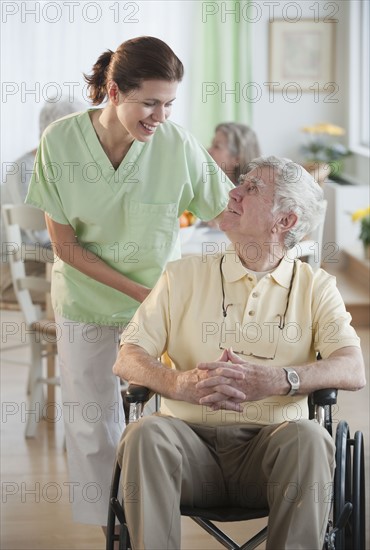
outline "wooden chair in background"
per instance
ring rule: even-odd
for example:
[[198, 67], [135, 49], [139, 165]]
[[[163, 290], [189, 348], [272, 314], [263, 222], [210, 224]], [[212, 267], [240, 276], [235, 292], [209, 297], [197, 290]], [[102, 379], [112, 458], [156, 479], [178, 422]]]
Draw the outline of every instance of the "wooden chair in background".
[[[26, 337], [31, 349], [30, 368], [27, 391], [28, 397], [28, 403], [26, 409], [26, 420], [25, 437], [35, 437], [38, 422], [44, 415], [50, 420], [54, 419], [56, 410], [55, 397], [55, 386], [59, 384], [59, 379], [55, 374], [57, 352], [56, 348], [57, 332], [50, 301], [50, 268], [54, 260], [52, 248], [38, 243], [25, 243], [21, 233], [42, 231], [46, 229], [44, 212], [32, 206], [23, 204], [19, 205], [4, 204], [2, 208], [2, 215], [5, 228], [6, 244], [6, 258], [9, 263], [14, 291], [24, 319], [19, 327], [22, 337], [22, 342]], [[28, 275], [25, 268], [27, 259], [45, 264], [45, 276]], [[41, 294], [44, 298], [44, 308], [36, 297]], [[45, 384], [47, 388], [47, 398], [44, 391]]]

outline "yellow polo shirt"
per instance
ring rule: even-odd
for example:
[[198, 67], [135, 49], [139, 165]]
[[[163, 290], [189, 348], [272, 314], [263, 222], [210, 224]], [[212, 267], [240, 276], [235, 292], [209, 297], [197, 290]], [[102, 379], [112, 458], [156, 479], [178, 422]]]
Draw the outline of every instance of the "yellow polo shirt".
[[[244, 268], [231, 245], [224, 255], [194, 256], [170, 263], [151, 293], [138, 310], [122, 336], [122, 343], [138, 344], [154, 357], [161, 357], [166, 350], [171, 362], [171, 368], [184, 371], [195, 368], [198, 363], [218, 360], [221, 354], [220, 345], [224, 348], [230, 347], [254, 363], [276, 367], [295, 366], [314, 361], [318, 351], [324, 359], [337, 350], [347, 346], [361, 346], [336, 285], [335, 278], [321, 269], [314, 273], [308, 264], [296, 260], [293, 277], [294, 262], [285, 256], [276, 269], [259, 280]], [[162, 398], [161, 412], [193, 423], [213, 425], [240, 423], [271, 424], [308, 417], [306, 396], [274, 396], [262, 401], [246, 403], [241, 414], [229, 411], [211, 411], [209, 407]], [[221, 276], [223, 279], [227, 317], [223, 317]], [[283, 322], [290, 287], [289, 305]]]

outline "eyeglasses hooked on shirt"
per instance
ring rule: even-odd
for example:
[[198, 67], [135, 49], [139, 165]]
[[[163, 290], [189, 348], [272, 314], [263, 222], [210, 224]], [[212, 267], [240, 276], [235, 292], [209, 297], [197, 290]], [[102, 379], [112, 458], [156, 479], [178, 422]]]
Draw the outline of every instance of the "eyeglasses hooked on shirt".
[[[259, 353], [244, 350], [238, 351], [234, 343], [232, 346], [233, 350], [237, 355], [243, 355], [247, 357], [254, 357], [260, 359], [272, 360], [275, 359], [280, 335], [286, 325], [286, 318], [289, 306], [290, 298], [296, 271], [296, 261], [294, 261], [293, 269], [286, 300], [285, 308], [283, 313], [277, 315], [277, 322], [266, 322], [265, 324], [270, 325], [273, 331], [276, 326], [279, 329], [276, 337], [271, 339], [264, 343], [264, 349]], [[222, 298], [222, 312], [223, 320], [221, 324], [219, 344], [219, 349], [224, 350], [231, 346], [225, 346], [227, 333], [236, 333], [236, 330], [232, 331], [225, 326], [229, 308], [234, 307], [233, 303], [226, 304], [226, 298], [224, 284], [224, 279], [222, 269], [222, 265], [224, 258], [224, 254], [221, 258], [219, 267], [220, 271]], [[257, 332], [260, 327], [256, 324], [252, 324], [255, 331], [253, 338], [245, 338], [245, 335], [243, 334], [244, 338], [251, 342], [257, 341], [262, 336]], [[243, 326], [243, 333], [245, 329]]]

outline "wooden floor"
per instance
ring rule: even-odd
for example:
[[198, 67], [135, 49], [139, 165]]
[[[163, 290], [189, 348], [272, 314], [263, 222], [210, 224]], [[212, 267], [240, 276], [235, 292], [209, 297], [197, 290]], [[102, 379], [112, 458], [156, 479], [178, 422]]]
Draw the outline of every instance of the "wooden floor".
[[[75, 524], [71, 520], [70, 501], [71, 493], [68, 481], [62, 422], [53, 423], [45, 421], [40, 423], [36, 438], [24, 439], [24, 408], [27, 404], [25, 391], [28, 369], [22, 362], [27, 361], [29, 350], [28, 345], [22, 344], [19, 349], [2, 353], [1, 378], [2, 420], [1, 425], [1, 484], [2, 488], [0, 549], [5, 550], [104, 550], [105, 540], [100, 528]], [[341, 391], [334, 419], [346, 419], [352, 430], [358, 429], [364, 432], [366, 448], [367, 476], [369, 461], [369, 390], [366, 388], [355, 394]], [[223, 548], [188, 518], [183, 518], [182, 548], [198, 550]], [[265, 524], [264, 519], [246, 524], [229, 524], [227, 530], [239, 543], [255, 531], [257, 527]], [[367, 377], [369, 381], [369, 330], [361, 327], [358, 331], [362, 341], [363, 351], [367, 364]], [[21, 315], [15, 311], [1, 311], [1, 323], [12, 323], [17, 326]], [[20, 343], [20, 333], [2, 340], [2, 349]], [[370, 548], [370, 538], [368, 533], [366, 548]]]

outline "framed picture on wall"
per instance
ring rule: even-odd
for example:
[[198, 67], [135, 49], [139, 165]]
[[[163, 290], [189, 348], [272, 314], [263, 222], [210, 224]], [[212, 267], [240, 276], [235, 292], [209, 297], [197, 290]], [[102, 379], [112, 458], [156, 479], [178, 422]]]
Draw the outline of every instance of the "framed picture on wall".
[[282, 20], [276, 20], [269, 23], [269, 74], [270, 86], [276, 89], [283, 89], [288, 85], [300, 87], [302, 91], [321, 90], [330, 83], [335, 83], [335, 21], [323, 21], [317, 22], [313, 20], [290, 21]]

